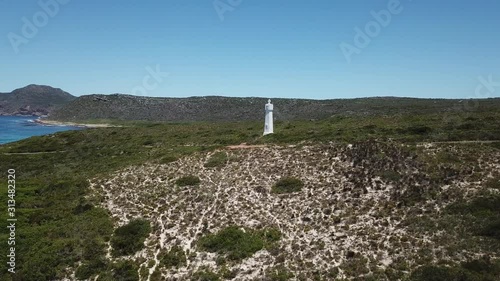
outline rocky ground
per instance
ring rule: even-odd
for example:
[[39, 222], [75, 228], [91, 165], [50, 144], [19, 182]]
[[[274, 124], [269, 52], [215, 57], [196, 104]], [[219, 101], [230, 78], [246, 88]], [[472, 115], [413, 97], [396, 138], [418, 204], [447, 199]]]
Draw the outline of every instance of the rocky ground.
[[[121, 170], [107, 178], [94, 179], [91, 183], [96, 200], [111, 213], [117, 227], [135, 218], [145, 218], [151, 222], [153, 230], [145, 243], [146, 247], [131, 258], [142, 264], [141, 280], [154, 280], [160, 271], [163, 280], [190, 280], [192, 274], [202, 269], [218, 272], [222, 269], [217, 260], [218, 254], [203, 252], [197, 245], [198, 239], [208, 233], [213, 233], [229, 225], [236, 225], [249, 229], [273, 227], [281, 231], [282, 237], [275, 248], [261, 250], [248, 259], [223, 265], [235, 274], [234, 280], [264, 280], [273, 269], [284, 268], [293, 274], [293, 280], [312, 280], [320, 277], [324, 280], [396, 280], [408, 275], [411, 270], [422, 264], [442, 260], [459, 261], [482, 254], [474, 245], [464, 246], [459, 243], [463, 238], [461, 232], [439, 231], [419, 227], [426, 221], [438, 220], [447, 205], [459, 199], [470, 197], [479, 192], [488, 192], [481, 182], [495, 176], [499, 169], [500, 152], [472, 155], [459, 146], [440, 144], [429, 144], [411, 147], [393, 143], [366, 142], [359, 144], [345, 144], [254, 147], [250, 149], [227, 149], [228, 161], [223, 167], [208, 168], [203, 165], [214, 152], [201, 153], [166, 164], [150, 163]], [[159, 254], [180, 245], [188, 256], [186, 264], [176, 268], [160, 267]], [[273, 194], [270, 189], [279, 179], [288, 176], [299, 178], [305, 183], [300, 192], [285, 194]], [[186, 175], [197, 175], [202, 182], [197, 186], [177, 186], [175, 180]], [[441, 155], [454, 156], [452, 160], [439, 162]], [[465, 158], [473, 164], [464, 164]]]

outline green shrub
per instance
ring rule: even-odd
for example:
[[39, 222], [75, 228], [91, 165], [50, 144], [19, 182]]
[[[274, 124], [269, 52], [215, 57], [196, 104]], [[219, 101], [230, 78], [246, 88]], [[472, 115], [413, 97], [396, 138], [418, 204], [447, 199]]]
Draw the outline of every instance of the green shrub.
[[178, 267], [182, 265], [186, 264], [186, 255], [182, 248], [179, 246], [173, 246], [170, 250], [170, 251], [166, 253], [161, 257], [160, 264], [168, 268], [173, 267]]
[[497, 239], [500, 239], [500, 196], [496, 195], [490, 195], [486, 196], [482, 196], [475, 198], [469, 202], [460, 201], [452, 204], [446, 208], [448, 213], [454, 215], [459, 215], [462, 220], [464, 225], [468, 228], [471, 233], [475, 235], [484, 236]]
[[81, 214], [90, 210], [94, 207], [93, 205], [88, 203], [81, 202], [74, 208], [73, 213], [73, 214], [77, 215]]
[[118, 281], [116, 280], [125, 281], [139, 281], [138, 266], [134, 262], [126, 260], [122, 260], [108, 267], [109, 268], [105, 271], [100, 272], [97, 281]]
[[162, 157], [159, 162], [161, 164], [166, 164], [174, 162], [178, 160], [178, 158], [174, 156], [170, 155], [169, 155]]
[[411, 275], [409, 279], [411, 281], [496, 281], [500, 275], [500, 262], [492, 263], [488, 257], [475, 260], [465, 262], [460, 265], [452, 266], [452, 267], [428, 265], [416, 269]]
[[460, 164], [463, 162], [462, 161], [459, 156], [454, 153], [454, 152], [448, 150], [444, 150], [436, 153], [435, 157], [435, 161], [440, 164]]
[[112, 252], [114, 256], [130, 255], [133, 254], [144, 247], [144, 242], [151, 230], [149, 222], [145, 220], [140, 219], [136, 219], [131, 221], [127, 224], [116, 229], [112, 238], [111, 239], [111, 245], [113, 248]]
[[223, 265], [219, 271], [219, 275], [221, 275], [223, 279], [230, 280], [235, 279], [238, 273], [238, 269], [236, 269], [230, 270], [227, 266]]
[[176, 184], [180, 186], [193, 186], [197, 185], [201, 182], [198, 176], [189, 175], [180, 178], [176, 180]]
[[411, 274], [410, 279], [412, 281], [457, 281], [462, 280], [462, 274], [458, 270], [454, 268], [434, 266], [424, 266], [419, 268]]
[[462, 263], [462, 267], [472, 272], [483, 273], [485, 273], [500, 274], [500, 262], [494, 263], [493, 264], [489, 258], [480, 258], [482, 259], [473, 260]]
[[106, 246], [104, 242], [96, 239], [91, 239], [93, 240], [84, 240], [83, 242], [82, 257], [84, 260], [91, 260], [95, 259], [99, 257], [105, 256], [106, 253], [105, 248]]
[[201, 248], [210, 252], [217, 252], [223, 254], [227, 254], [228, 258], [232, 260], [238, 260], [246, 258], [250, 256], [264, 247], [264, 243], [261, 238], [248, 232], [242, 230], [236, 226], [230, 226], [220, 231], [216, 234], [212, 234], [201, 238], [200, 243]]
[[422, 125], [415, 125], [407, 127], [406, 132], [410, 134], [419, 135], [424, 135], [428, 134], [432, 132], [432, 128]]
[[149, 268], [147, 266], [143, 265], [142, 265], [139, 270], [139, 276], [143, 278], [144, 280], [145, 278], [145, 277], [149, 276]]
[[289, 280], [294, 277], [294, 274], [289, 271], [285, 267], [281, 266], [279, 266], [272, 268], [268, 269], [266, 273], [266, 277], [271, 281], [285, 281]]
[[454, 203], [447, 208], [449, 212], [454, 213], [465, 214], [469, 214], [478, 217], [484, 217], [485, 215], [489, 215], [497, 213], [500, 213], [500, 196], [492, 195], [494, 196], [483, 196], [475, 198], [469, 202], [460, 202]]
[[299, 192], [302, 188], [304, 184], [303, 183], [300, 179], [295, 178], [291, 177], [287, 177], [279, 180], [272, 188], [272, 192], [279, 194], [288, 193]]
[[150, 279], [150, 281], [160, 281], [162, 280], [161, 273], [158, 269], [158, 268], [151, 274]]
[[255, 232], [260, 236], [260, 237], [264, 239], [266, 243], [271, 244], [280, 240], [282, 235], [279, 229], [273, 228], [268, 228], [261, 230]]
[[91, 266], [87, 264], [81, 264], [77, 269], [75, 273], [75, 276], [77, 280], [85, 280], [90, 278], [95, 272]]
[[385, 170], [378, 173], [378, 175], [384, 180], [395, 182], [399, 181], [401, 179], [401, 175], [397, 172], [392, 170]]
[[88, 279], [94, 275], [95, 275], [106, 269], [107, 265], [105, 260], [103, 259], [96, 259], [96, 260], [89, 262], [84, 263], [80, 265], [77, 269], [75, 273], [75, 277], [79, 280], [83, 280]]
[[255, 231], [249, 230], [245, 231], [236, 226], [230, 226], [221, 230], [215, 234], [210, 234], [201, 238], [199, 241], [199, 246], [204, 250], [211, 252], [215, 252], [226, 255], [229, 260], [240, 260], [251, 256], [256, 252], [264, 248], [264, 246], [279, 240], [281, 235], [278, 230], [260, 231]]
[[490, 143], [487, 145], [496, 149], [500, 149], [500, 142], [492, 142], [494, 143]]
[[484, 281], [495, 280], [495, 276], [496, 277], [500, 276], [500, 261], [493, 262], [487, 257], [483, 257], [483, 258], [462, 263], [462, 267], [466, 270], [479, 276], [482, 276]]
[[484, 228], [479, 231], [479, 235], [493, 238], [498, 239], [500, 240], [500, 219], [498, 219], [494, 221], [487, 224]]
[[228, 161], [228, 157], [226, 153], [224, 152], [216, 152], [218, 153], [214, 153], [207, 161], [204, 165], [205, 167], [209, 168], [220, 167], [224, 166], [227, 162]]
[[215, 273], [208, 269], [202, 269], [204, 270], [200, 270], [194, 273], [191, 280], [196, 281], [217, 281], [221, 280], [218, 274]]
[[500, 177], [497, 177], [490, 179], [485, 182], [485, 186], [488, 188], [495, 189], [500, 189]]
[[113, 265], [112, 274], [114, 280], [127, 281], [137, 281], [139, 280], [138, 269], [137, 265], [130, 261], [121, 261], [116, 264]]

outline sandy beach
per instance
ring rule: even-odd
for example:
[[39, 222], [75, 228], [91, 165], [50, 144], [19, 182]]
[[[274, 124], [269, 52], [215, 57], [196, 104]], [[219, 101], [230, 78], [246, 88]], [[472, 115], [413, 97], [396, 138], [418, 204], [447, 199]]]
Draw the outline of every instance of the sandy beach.
[[34, 122], [45, 125], [56, 126], [73, 126], [77, 127], [94, 128], [116, 127], [121, 127], [117, 125], [105, 124], [106, 123], [100, 124], [91, 124], [83, 123], [65, 122], [50, 120], [43, 119], [39, 118], [40, 119], [35, 119]]

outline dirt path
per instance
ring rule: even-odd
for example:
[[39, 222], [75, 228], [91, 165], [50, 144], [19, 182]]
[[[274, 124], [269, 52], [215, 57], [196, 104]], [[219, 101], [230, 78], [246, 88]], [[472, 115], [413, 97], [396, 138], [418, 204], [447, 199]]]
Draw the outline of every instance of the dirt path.
[[50, 154], [59, 153], [68, 152], [65, 150], [61, 151], [56, 151], [38, 152], [27, 152], [9, 153], [3, 153], [3, 155], [31, 155], [46, 154]]
[[261, 148], [268, 146], [266, 145], [249, 145], [245, 143], [243, 143], [239, 145], [235, 145], [227, 146], [227, 148], [233, 150], [240, 149], [244, 149]]
[[500, 140], [491, 140], [489, 141], [449, 141], [431, 142], [420, 142], [423, 143], [442, 144], [465, 144], [469, 143], [484, 144], [495, 143], [500, 142]]

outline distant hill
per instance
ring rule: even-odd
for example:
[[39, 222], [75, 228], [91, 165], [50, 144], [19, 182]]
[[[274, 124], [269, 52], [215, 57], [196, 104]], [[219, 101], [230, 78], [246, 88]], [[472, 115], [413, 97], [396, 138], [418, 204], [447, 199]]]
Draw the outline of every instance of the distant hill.
[[0, 115], [36, 115], [38, 116], [50, 114], [55, 109], [75, 99], [75, 97], [68, 93], [58, 88], [53, 88], [49, 86], [37, 85], [32, 84], [15, 90], [10, 93], [0, 93]]
[[[247, 98], [224, 97], [216, 96], [180, 98], [167, 98], [145, 97], [117, 94], [110, 95], [92, 95], [82, 96], [56, 110], [50, 115], [50, 119], [62, 121], [73, 121], [99, 119], [170, 121], [224, 121], [247, 120], [259, 120], [263, 118], [263, 110], [267, 99], [251, 97]], [[291, 99], [272, 99], [275, 109], [274, 113], [276, 120], [319, 119], [326, 118], [336, 115], [388, 115], [414, 113], [436, 113], [446, 111], [462, 110], [476, 105], [476, 101], [440, 99], [426, 99], [383, 97], [370, 98], [323, 100]], [[500, 107], [500, 99], [478, 100], [476, 110], [487, 110]]]

